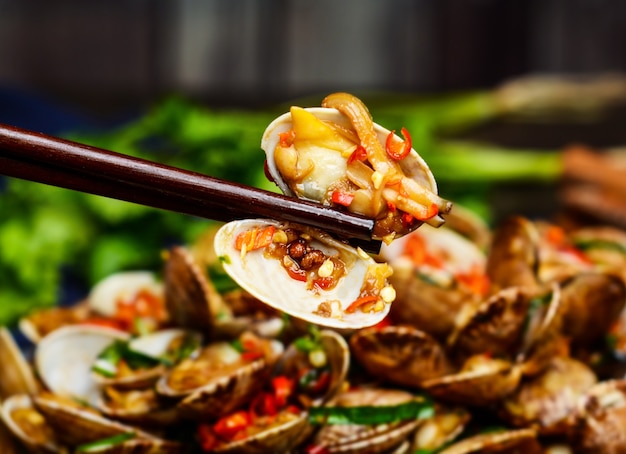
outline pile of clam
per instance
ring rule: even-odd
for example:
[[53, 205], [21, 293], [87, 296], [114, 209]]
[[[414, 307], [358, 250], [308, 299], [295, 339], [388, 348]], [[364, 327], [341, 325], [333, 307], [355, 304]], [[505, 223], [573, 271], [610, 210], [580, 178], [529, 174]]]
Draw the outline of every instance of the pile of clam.
[[404, 140], [373, 122], [365, 106], [351, 95], [340, 93], [326, 97], [321, 108], [295, 108], [269, 125], [261, 145], [267, 154], [268, 174], [286, 194], [322, 203], [375, 219], [373, 235], [384, 243], [379, 254], [370, 255], [344, 241], [307, 226], [264, 219], [239, 220], [206, 232], [195, 244], [167, 249], [161, 270], [120, 272], [98, 282], [84, 299], [73, 306], [36, 311], [20, 321], [19, 329], [33, 348], [19, 348], [9, 329], [0, 330], [0, 444], [2, 452], [65, 453], [442, 453], [626, 453], [626, 233], [610, 228], [564, 229], [554, 224], [514, 216], [492, 229], [460, 207], [440, 198], [430, 169], [411, 146], [410, 134], [403, 129]]
[[167, 250], [162, 272], [127, 272], [116, 274], [97, 284], [85, 300], [69, 308], [40, 310], [21, 320], [20, 330], [33, 344], [32, 354], [23, 354], [6, 328], [1, 335], [2, 372], [0, 376], [3, 452], [78, 452], [121, 453], [236, 452], [300, 452], [443, 453], [498, 452], [605, 453], [626, 451], [626, 384], [624, 368], [626, 234], [610, 228], [590, 228], [567, 232], [556, 225], [515, 216], [491, 231], [456, 214], [441, 228], [425, 226], [385, 246], [375, 259], [388, 262], [394, 270], [390, 280], [398, 293], [386, 318], [374, 326], [357, 329], [328, 328], [278, 312], [232, 282], [218, 286], [220, 258], [208, 252], [203, 243]]

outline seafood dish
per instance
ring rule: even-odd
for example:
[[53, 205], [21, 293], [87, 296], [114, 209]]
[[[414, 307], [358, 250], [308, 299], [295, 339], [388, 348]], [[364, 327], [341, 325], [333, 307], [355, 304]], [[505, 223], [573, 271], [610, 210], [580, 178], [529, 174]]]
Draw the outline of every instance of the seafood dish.
[[98, 282], [84, 298], [71, 307], [38, 309], [22, 318], [17, 327], [31, 348], [19, 349], [14, 331], [0, 327], [0, 445], [4, 452], [61, 453], [381, 453], [385, 454], [426, 453], [455, 454], [482, 453], [626, 453], [626, 232], [610, 226], [575, 228], [515, 215], [490, 228], [438, 196], [434, 177], [410, 145], [410, 133], [403, 131], [404, 140], [373, 123], [361, 101], [343, 93], [328, 96], [319, 108], [295, 108], [272, 123], [262, 140], [272, 178], [286, 194], [336, 205], [376, 219], [376, 234], [384, 242], [379, 254], [369, 254], [310, 226], [251, 218], [210, 227], [197, 242], [172, 246], [164, 251], [161, 269], [117, 272]]

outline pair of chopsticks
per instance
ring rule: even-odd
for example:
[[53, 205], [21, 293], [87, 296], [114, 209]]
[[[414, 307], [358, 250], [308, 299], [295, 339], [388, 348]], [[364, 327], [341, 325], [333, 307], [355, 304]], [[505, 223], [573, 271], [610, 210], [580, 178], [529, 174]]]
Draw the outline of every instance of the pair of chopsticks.
[[308, 225], [326, 231], [374, 253], [379, 252], [381, 243], [372, 239], [374, 220], [338, 210], [317, 203], [301, 200], [219, 179], [198, 173], [172, 167], [94, 147], [6, 125], [0, 124], [0, 174], [8, 176], [139, 204], [223, 222], [249, 218], [266, 218]]

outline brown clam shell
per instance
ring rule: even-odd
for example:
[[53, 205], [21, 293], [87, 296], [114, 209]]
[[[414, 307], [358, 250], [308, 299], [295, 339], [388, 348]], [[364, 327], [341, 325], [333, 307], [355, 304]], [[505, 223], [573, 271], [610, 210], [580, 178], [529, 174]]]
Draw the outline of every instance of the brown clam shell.
[[431, 336], [415, 328], [406, 326], [389, 326], [380, 329], [374, 328], [364, 329], [354, 333], [350, 339], [350, 345], [354, 356], [365, 368], [371, 375], [387, 382], [415, 388], [420, 387], [423, 381], [445, 375], [453, 370], [442, 346]]
[[0, 402], [9, 397], [16, 394], [34, 394], [39, 390], [40, 386], [28, 362], [20, 350], [9, 330], [4, 327], [0, 327], [0, 363], [2, 366], [2, 375], [0, 381]]
[[499, 412], [502, 418], [517, 427], [535, 426], [541, 434], [566, 434], [572, 430], [575, 414], [580, 397], [596, 383], [597, 379], [593, 371], [583, 363], [572, 358], [566, 357], [555, 357], [546, 370], [534, 377], [525, 379], [517, 390], [501, 402]]
[[[26, 394], [18, 394], [11, 396], [2, 403], [0, 425], [0, 447], [5, 454], [7, 448], [13, 444], [11, 436], [14, 436], [29, 452], [37, 454], [54, 453], [60, 453], [64, 450], [59, 444], [52, 431], [43, 417], [34, 407], [31, 397]], [[28, 423], [25, 428], [15, 416], [17, 412], [28, 412]], [[13, 452], [17, 452], [17, 446], [15, 446]]]
[[626, 303], [626, 285], [620, 277], [614, 274], [599, 272], [587, 272], [575, 276], [562, 283], [561, 300], [561, 310], [563, 314], [563, 334], [571, 339], [573, 344], [587, 346], [600, 339], [608, 332], [610, 327], [618, 318]]
[[422, 383], [422, 387], [435, 398], [445, 402], [476, 407], [487, 406], [496, 402], [513, 392], [520, 383], [522, 372], [521, 368], [510, 362], [503, 360], [485, 358], [482, 365], [477, 370], [461, 371], [454, 374], [428, 380]]
[[437, 285], [422, 279], [416, 275], [413, 267], [402, 267], [394, 267], [394, 273], [389, 279], [396, 291], [396, 299], [391, 307], [390, 317], [399, 324], [409, 324], [441, 340], [445, 339], [452, 331], [455, 326], [457, 315], [466, 305], [475, 303], [476, 296], [459, 287], [449, 288]]
[[60, 440], [68, 445], [75, 446], [87, 443], [121, 434], [133, 433], [137, 438], [153, 439], [153, 436], [134, 427], [111, 420], [96, 411], [51, 394], [46, 391], [33, 396], [33, 401], [36, 408], [45, 418], [48, 423]]
[[172, 389], [168, 383], [169, 373], [165, 375], [157, 382], [156, 387], [157, 392], [167, 398], [180, 399], [176, 406], [180, 414], [193, 419], [207, 419], [216, 418], [237, 408], [249, 400], [263, 385], [270, 372], [268, 362], [261, 358], [246, 364], [236, 370], [225, 375], [218, 376], [198, 388], [182, 391]]
[[[421, 421], [417, 419], [392, 423], [373, 425], [357, 425], [353, 424], [339, 425], [328, 425], [322, 426], [313, 439], [313, 445], [325, 448], [325, 452], [334, 453], [383, 453], [403, 443], [416, 429]], [[395, 405], [413, 400], [415, 396], [408, 392], [396, 389], [380, 388], [360, 388], [341, 392], [330, 404], [340, 406], [358, 406]]]
[[173, 441], [157, 439], [131, 439], [115, 445], [107, 446], [103, 446], [99, 448], [90, 448], [88, 453], [109, 454], [183, 454], [191, 451], [188, 447]]
[[494, 357], [510, 357], [516, 354], [521, 344], [524, 326], [530, 304], [530, 295], [515, 286], [500, 291], [479, 305], [473, 315], [451, 335], [449, 341], [455, 353], [465, 358], [477, 354], [489, 353]]
[[521, 216], [513, 216], [504, 221], [494, 232], [492, 241], [488, 256], [486, 271], [492, 286], [492, 292], [511, 287], [525, 287], [534, 288], [538, 285], [537, 278], [539, 263], [539, 243], [540, 239], [538, 231], [531, 221]]
[[220, 446], [212, 450], [211, 452], [227, 454], [259, 454], [289, 452], [303, 441], [310, 434], [311, 428], [306, 414], [302, 414], [296, 418], [284, 423], [258, 433], [250, 437]]
[[[165, 399], [157, 395], [153, 387], [142, 389], [119, 390], [106, 386], [103, 390], [103, 396], [98, 408], [104, 415], [113, 419], [139, 426], [146, 427], [164, 427], [175, 423], [179, 420], [180, 416], [178, 409], [170, 402], [165, 402]], [[135, 406], [127, 407], [116, 405], [113, 399], [107, 395], [108, 390], [114, 393], [131, 394]], [[137, 404], [137, 402], [143, 402], [143, 404]]]
[[171, 248], [168, 252], [164, 270], [164, 280], [165, 302], [171, 321], [175, 326], [195, 330], [207, 336], [211, 333], [214, 316], [213, 308], [221, 305], [221, 297], [209, 280], [196, 264], [192, 255], [186, 248], [179, 246]]
[[509, 430], [498, 432], [476, 435], [456, 443], [440, 452], [440, 454], [465, 454], [476, 453], [493, 454], [497, 453], [508, 454], [539, 454], [543, 451], [537, 439], [537, 435], [535, 430], [528, 428], [527, 429]]
[[578, 416], [578, 422], [575, 433], [573, 444], [578, 452], [585, 454], [605, 454], [626, 452], [626, 432], [624, 428], [626, 424], [626, 379], [612, 380], [599, 383], [592, 387], [581, 400]]

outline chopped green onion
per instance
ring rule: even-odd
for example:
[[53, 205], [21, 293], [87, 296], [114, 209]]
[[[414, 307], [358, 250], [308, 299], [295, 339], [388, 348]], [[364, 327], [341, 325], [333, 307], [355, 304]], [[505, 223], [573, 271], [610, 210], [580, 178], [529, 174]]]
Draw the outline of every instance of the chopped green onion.
[[419, 396], [419, 398], [402, 404], [390, 406], [363, 406], [343, 407], [339, 406], [319, 407], [313, 407], [309, 409], [309, 421], [314, 424], [329, 424], [333, 425], [346, 424], [373, 425], [416, 419], [425, 419], [434, 416], [434, 406], [432, 400], [425, 396]]
[[618, 242], [608, 240], [596, 239], [591, 240], [582, 240], [574, 241], [575, 245], [580, 249], [584, 251], [587, 251], [591, 249], [602, 249], [615, 251], [626, 255], [626, 247]]
[[81, 445], [76, 448], [76, 453], [85, 452], [90, 452], [97, 449], [116, 445], [124, 442], [131, 439], [135, 438], [136, 434], [133, 432], [126, 432], [128, 433], [123, 433], [92, 442]]
[[132, 369], [144, 369], [154, 367], [162, 362], [158, 358], [154, 358], [138, 351], [134, 351], [130, 349], [127, 341], [116, 340], [102, 351], [92, 366], [93, 371], [107, 377], [114, 377], [117, 372], [118, 364], [123, 360]]

